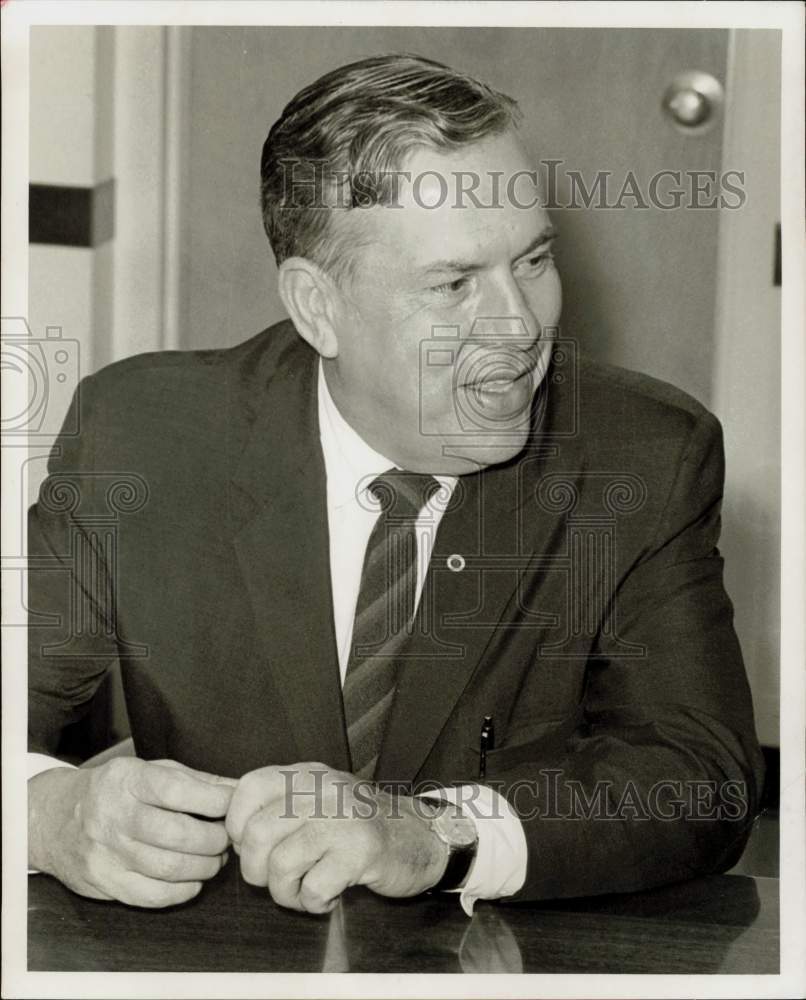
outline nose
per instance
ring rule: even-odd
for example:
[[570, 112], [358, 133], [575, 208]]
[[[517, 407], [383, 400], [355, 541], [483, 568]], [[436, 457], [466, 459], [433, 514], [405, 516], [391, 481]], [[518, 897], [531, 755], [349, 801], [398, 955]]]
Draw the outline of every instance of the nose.
[[492, 286], [482, 305], [483, 314], [474, 321], [471, 336], [488, 338], [506, 345], [527, 351], [534, 345], [541, 333], [541, 325], [529, 306], [520, 287], [510, 272], [500, 276]]

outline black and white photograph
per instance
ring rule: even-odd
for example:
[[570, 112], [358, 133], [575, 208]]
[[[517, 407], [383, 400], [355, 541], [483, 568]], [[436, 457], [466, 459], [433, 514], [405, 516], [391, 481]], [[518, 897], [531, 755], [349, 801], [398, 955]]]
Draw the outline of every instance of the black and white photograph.
[[136, 3], [5, 0], [3, 26], [3, 997], [798, 996], [804, 989], [803, 277], [803, 5], [796, 3]]

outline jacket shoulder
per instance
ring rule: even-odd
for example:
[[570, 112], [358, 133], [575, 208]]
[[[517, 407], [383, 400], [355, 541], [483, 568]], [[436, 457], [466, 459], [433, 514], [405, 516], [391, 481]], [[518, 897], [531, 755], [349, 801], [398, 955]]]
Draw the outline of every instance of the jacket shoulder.
[[661, 443], [668, 445], [683, 444], [699, 425], [711, 432], [721, 432], [719, 421], [703, 404], [690, 394], [668, 382], [644, 373], [605, 363], [583, 356], [578, 360], [576, 378], [580, 429], [584, 437], [586, 430], [599, 440], [605, 437], [613, 448], [620, 443], [634, 454], [646, 447], [652, 448]]
[[154, 475], [170, 470], [178, 476], [184, 468], [188, 478], [208, 473], [215, 479], [248, 437], [271, 380], [287, 353], [304, 346], [291, 323], [284, 321], [233, 347], [214, 350], [162, 351], [139, 354], [108, 365], [79, 383], [58, 444], [51, 457], [50, 471], [85, 468], [129, 468]]
[[140, 393], [151, 388], [157, 391], [160, 386], [175, 386], [180, 383], [204, 385], [211, 382], [220, 382], [225, 379], [231, 383], [243, 382], [246, 391], [254, 390], [256, 381], [269, 378], [286, 353], [299, 340], [291, 321], [283, 321], [232, 347], [200, 350], [164, 350], [142, 353], [111, 363], [85, 379], [82, 384], [87, 386], [91, 385], [93, 393], [101, 395], [112, 393], [115, 399], [120, 400], [120, 395], [140, 398]]
[[641, 410], [652, 410], [659, 416], [665, 414], [670, 418], [676, 417], [686, 422], [697, 421], [711, 414], [704, 405], [693, 396], [674, 385], [659, 378], [634, 370], [602, 362], [583, 355], [578, 362], [579, 387], [594, 398], [600, 396], [612, 406], [615, 396], [624, 398], [625, 406]]

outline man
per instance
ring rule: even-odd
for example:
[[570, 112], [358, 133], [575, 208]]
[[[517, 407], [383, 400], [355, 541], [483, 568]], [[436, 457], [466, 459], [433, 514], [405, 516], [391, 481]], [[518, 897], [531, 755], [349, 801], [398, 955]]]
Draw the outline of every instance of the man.
[[232, 843], [244, 877], [285, 906], [325, 913], [349, 884], [392, 896], [456, 888], [468, 913], [477, 898], [532, 899], [633, 890], [730, 867], [740, 855], [758, 805], [762, 768], [748, 691], [717, 550], [723, 470], [719, 423], [698, 403], [669, 385], [577, 357], [572, 342], [555, 338], [562, 296], [533, 163], [518, 136], [515, 102], [459, 72], [418, 57], [390, 55], [342, 67], [298, 93], [269, 134], [261, 159], [264, 224], [279, 265], [279, 290], [291, 319], [230, 350], [140, 355], [85, 380], [75, 402], [81, 435], [61, 438], [31, 522], [31, 750], [53, 754], [62, 725], [79, 716], [111, 661], [119, 657], [137, 756], [78, 771], [40, 762], [30, 784], [30, 862], [83, 894], [154, 907], [188, 900], [219, 870]]

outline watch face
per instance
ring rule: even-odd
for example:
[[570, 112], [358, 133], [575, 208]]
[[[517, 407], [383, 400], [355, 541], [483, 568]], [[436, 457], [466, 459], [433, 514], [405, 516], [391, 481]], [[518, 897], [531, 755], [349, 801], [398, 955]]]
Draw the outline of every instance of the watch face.
[[459, 848], [473, 845], [477, 842], [478, 836], [474, 822], [469, 817], [458, 817], [451, 815], [451, 810], [432, 819], [431, 824], [438, 836], [451, 846]]

